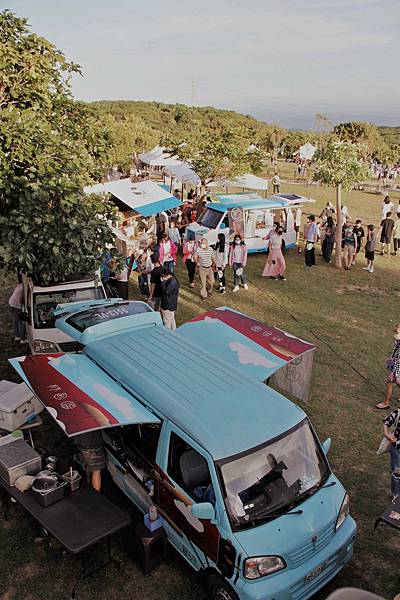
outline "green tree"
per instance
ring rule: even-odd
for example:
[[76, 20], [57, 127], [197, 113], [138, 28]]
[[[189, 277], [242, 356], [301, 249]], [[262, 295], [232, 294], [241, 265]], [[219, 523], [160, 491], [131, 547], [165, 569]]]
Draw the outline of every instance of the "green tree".
[[69, 61], [47, 40], [30, 32], [26, 19], [20, 18], [7, 10], [0, 14], [0, 259], [2, 268], [9, 271], [19, 267], [35, 273], [45, 282], [61, 280], [74, 271], [92, 270], [98, 266], [104, 247], [114, 239], [108, 224], [114, 217], [114, 208], [97, 198], [84, 196], [82, 186], [101, 174], [101, 160], [107, 148], [107, 139], [95, 127], [96, 120], [91, 109], [73, 100], [69, 82], [71, 74], [79, 71], [79, 67]]
[[205, 186], [212, 181], [224, 178], [230, 178], [241, 174], [256, 167], [257, 161], [253, 153], [246, 152], [250, 143], [248, 131], [243, 127], [238, 126], [233, 127], [230, 122], [214, 115], [204, 118], [197, 116], [190, 110], [180, 120], [175, 132], [165, 138], [164, 142], [180, 160], [187, 161], [200, 178], [202, 187], [202, 195], [204, 194]]
[[354, 121], [352, 122], [340, 123], [334, 127], [333, 134], [340, 140], [364, 145], [364, 153], [366, 150], [366, 157], [371, 155], [374, 151], [383, 141], [378, 129], [376, 126], [370, 123]]
[[317, 159], [316, 170], [314, 174], [314, 179], [324, 184], [336, 187], [336, 207], [337, 217], [336, 240], [336, 248], [335, 263], [337, 268], [342, 268], [341, 253], [342, 225], [342, 189], [347, 190], [351, 189], [355, 183], [365, 180], [368, 176], [368, 169], [363, 159], [364, 148], [360, 145], [345, 141], [330, 141], [324, 149], [317, 154]]

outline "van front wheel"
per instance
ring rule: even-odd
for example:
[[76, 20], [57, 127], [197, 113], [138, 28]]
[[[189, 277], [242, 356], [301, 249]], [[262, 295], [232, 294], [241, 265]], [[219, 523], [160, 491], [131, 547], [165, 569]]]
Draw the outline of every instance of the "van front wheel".
[[215, 574], [211, 574], [207, 581], [207, 585], [210, 596], [212, 600], [239, 600], [239, 597], [233, 589], [227, 582], [225, 579]]

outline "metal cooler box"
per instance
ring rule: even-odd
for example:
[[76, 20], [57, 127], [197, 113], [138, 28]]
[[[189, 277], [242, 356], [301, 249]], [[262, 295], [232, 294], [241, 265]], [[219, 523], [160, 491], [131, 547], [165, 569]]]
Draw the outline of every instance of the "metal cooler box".
[[0, 476], [8, 485], [13, 486], [17, 478], [23, 475], [36, 475], [41, 469], [41, 457], [32, 447], [23, 440], [18, 440], [12, 443], [0, 447]]
[[30, 417], [33, 418], [37, 412], [33, 392], [23, 383], [17, 384], [2, 393], [0, 388], [0, 428], [11, 432], [27, 422]]

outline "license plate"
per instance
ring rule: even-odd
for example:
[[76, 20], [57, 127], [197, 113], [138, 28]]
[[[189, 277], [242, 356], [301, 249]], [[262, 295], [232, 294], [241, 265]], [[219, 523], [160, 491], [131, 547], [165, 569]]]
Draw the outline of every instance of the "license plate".
[[306, 575], [305, 579], [305, 583], [309, 582], [322, 573], [328, 565], [328, 561], [325, 561], [325, 562], [321, 564], [312, 571]]

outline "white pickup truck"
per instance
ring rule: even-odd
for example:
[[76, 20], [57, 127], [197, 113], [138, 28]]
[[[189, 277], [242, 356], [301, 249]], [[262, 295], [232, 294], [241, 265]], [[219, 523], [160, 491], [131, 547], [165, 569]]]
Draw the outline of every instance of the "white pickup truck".
[[53, 316], [53, 309], [58, 305], [64, 303], [106, 299], [106, 294], [98, 274], [89, 273], [71, 276], [70, 280], [57, 284], [46, 286], [37, 285], [31, 277], [23, 274], [22, 279], [24, 295], [24, 305], [21, 317], [26, 325], [26, 335], [30, 354], [67, 352], [76, 350], [77, 344], [72, 338], [55, 327], [55, 320]]

